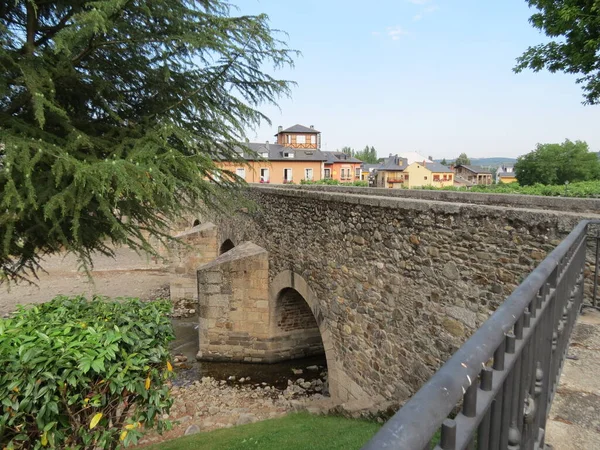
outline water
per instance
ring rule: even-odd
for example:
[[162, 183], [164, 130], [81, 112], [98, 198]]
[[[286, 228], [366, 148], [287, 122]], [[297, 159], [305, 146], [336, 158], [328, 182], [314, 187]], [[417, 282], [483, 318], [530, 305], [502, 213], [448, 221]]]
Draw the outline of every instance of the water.
[[[225, 381], [229, 384], [236, 384], [253, 385], [265, 383], [270, 386], [283, 390], [288, 386], [288, 380], [294, 381], [300, 378], [310, 381], [323, 377], [327, 370], [325, 354], [316, 356], [271, 364], [240, 363], [195, 361], [198, 350], [198, 321], [194, 318], [172, 319], [176, 339], [172, 342], [171, 349], [172, 355], [184, 355], [188, 360], [175, 369], [177, 375], [173, 385], [187, 385], [206, 376]], [[317, 366], [318, 370], [306, 370], [311, 366]], [[296, 370], [300, 369], [303, 373], [295, 373], [292, 369]], [[245, 378], [244, 382], [240, 383], [240, 378]], [[229, 378], [235, 376], [235, 381]]]

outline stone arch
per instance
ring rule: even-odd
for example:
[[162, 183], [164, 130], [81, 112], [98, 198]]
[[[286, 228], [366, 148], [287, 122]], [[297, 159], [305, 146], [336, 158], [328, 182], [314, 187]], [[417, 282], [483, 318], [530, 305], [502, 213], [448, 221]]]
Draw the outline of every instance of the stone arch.
[[[337, 357], [334, 346], [334, 336], [322, 312], [322, 307], [317, 297], [305, 279], [300, 275], [290, 270], [284, 270], [275, 276], [269, 285], [269, 300], [271, 305], [275, 305], [280, 293], [287, 288], [291, 288], [300, 294], [311, 309], [320, 331], [328, 367], [328, 376], [330, 395], [334, 402], [346, 402], [371, 403], [381, 401], [382, 396], [369, 394], [352, 378], [343, 370], [343, 366]], [[276, 307], [270, 307], [270, 319], [271, 327], [276, 326], [275, 321]]]
[[225, 239], [221, 245], [219, 249], [219, 255], [221, 255], [227, 252], [235, 247], [235, 246], [234, 242], [230, 239]]
[[284, 270], [274, 277], [269, 287], [269, 298], [271, 305], [275, 305], [271, 309], [271, 327], [277, 327], [277, 309], [275, 306], [282, 292], [288, 290], [292, 290], [301, 296], [311, 310], [319, 329], [327, 362], [328, 370], [328, 376], [330, 395], [334, 400], [345, 400], [345, 396], [340, 394], [339, 387], [339, 376], [338, 363], [334, 353], [333, 339], [322, 312], [317, 297], [302, 276], [290, 270]]

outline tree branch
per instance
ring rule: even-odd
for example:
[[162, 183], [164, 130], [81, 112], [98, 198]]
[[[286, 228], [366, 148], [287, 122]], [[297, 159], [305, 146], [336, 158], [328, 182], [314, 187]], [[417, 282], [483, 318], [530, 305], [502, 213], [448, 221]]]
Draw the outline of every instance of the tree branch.
[[55, 26], [48, 28], [48, 32], [42, 37], [36, 41], [35, 41], [34, 45], [37, 47], [44, 44], [53, 37], [66, 26], [66, 24], [68, 21], [75, 13], [74, 9], [71, 9]]
[[26, 37], [25, 54], [32, 55], [35, 47], [35, 38], [37, 22], [36, 10], [32, 0], [28, 0], [26, 3], [27, 18]]

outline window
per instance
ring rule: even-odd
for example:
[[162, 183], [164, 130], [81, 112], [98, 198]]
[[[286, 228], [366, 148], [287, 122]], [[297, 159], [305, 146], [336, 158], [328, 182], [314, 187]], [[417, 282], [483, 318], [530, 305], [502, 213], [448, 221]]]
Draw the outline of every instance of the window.
[[294, 153], [292, 152], [284, 152], [283, 154], [284, 158], [294, 158]]
[[290, 168], [285, 168], [283, 172], [284, 183], [293, 181], [292, 180], [292, 169]]
[[306, 136], [304, 135], [297, 135], [296, 138], [296, 143], [299, 144], [305, 144], [306, 142]]
[[440, 180], [440, 176], [438, 175], [434, 175], [433, 177], [433, 181], [435, 182], [439, 182]]
[[260, 171], [260, 183], [270, 183], [269, 170], [268, 168], [261, 168]]
[[286, 135], [287, 143], [288, 144], [292, 143], [291, 142], [291, 135], [288, 134]]
[[358, 168], [355, 169], [355, 174], [356, 178], [360, 178], [361, 174], [361, 170], [359, 166]]
[[305, 171], [305, 180], [313, 181], [313, 169], [311, 168], [306, 168]]
[[245, 180], [245, 168], [236, 168], [236, 175], [241, 178]]
[[331, 169], [327, 168], [325, 169], [324, 170], [324, 178], [329, 179], [331, 178]]
[[311, 135], [311, 144], [316, 144], [316, 139], [317, 141], [316, 137], [317, 139], [316, 135]]
[[261, 152], [260, 155], [260, 157], [264, 158], [268, 158], [268, 154], [269, 156], [268, 152]]
[[448, 178], [449, 181], [453, 180], [452, 179], [452, 175], [449, 175]]
[[427, 180], [429, 178], [426, 176], [424, 176], [424, 180]]

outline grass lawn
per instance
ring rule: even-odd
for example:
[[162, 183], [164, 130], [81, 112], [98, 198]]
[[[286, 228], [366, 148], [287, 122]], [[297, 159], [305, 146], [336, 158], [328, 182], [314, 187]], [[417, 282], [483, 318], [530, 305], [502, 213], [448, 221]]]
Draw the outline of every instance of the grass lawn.
[[253, 449], [268, 450], [341, 449], [346, 450], [359, 449], [377, 432], [381, 425], [377, 423], [330, 416], [318, 416], [305, 413], [298, 413], [275, 419], [267, 420], [247, 425], [201, 433], [195, 435], [183, 437], [150, 447], [153, 450], [222, 450]]

